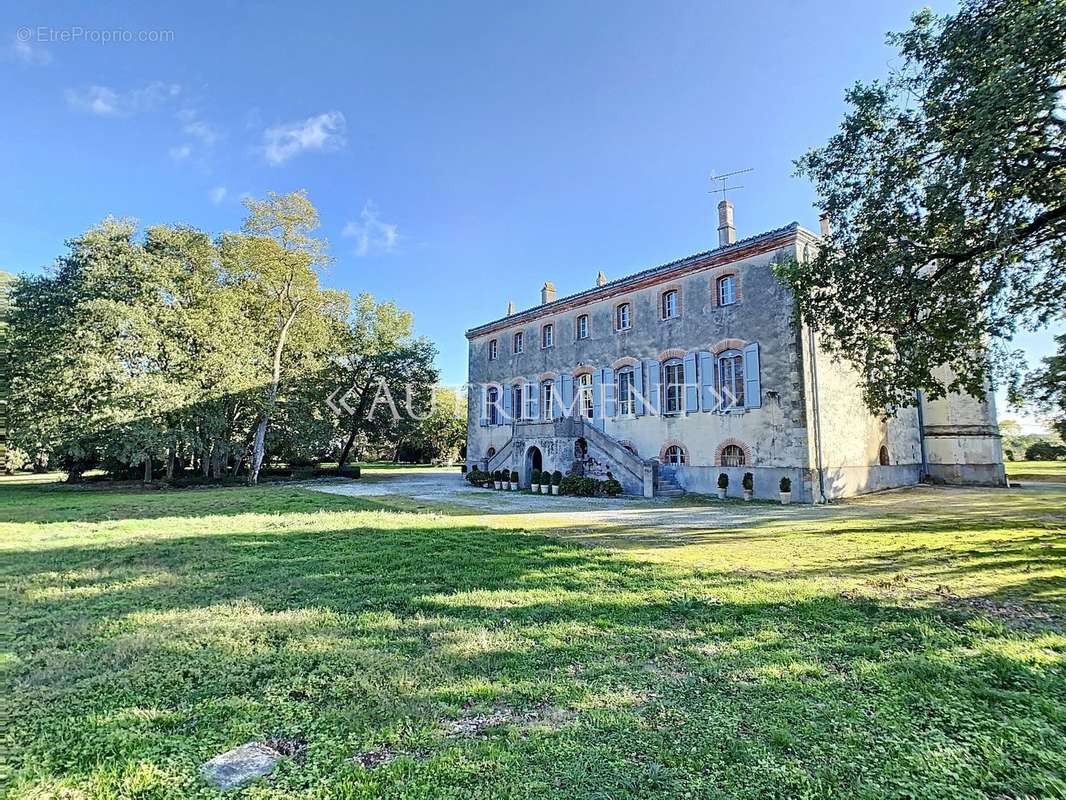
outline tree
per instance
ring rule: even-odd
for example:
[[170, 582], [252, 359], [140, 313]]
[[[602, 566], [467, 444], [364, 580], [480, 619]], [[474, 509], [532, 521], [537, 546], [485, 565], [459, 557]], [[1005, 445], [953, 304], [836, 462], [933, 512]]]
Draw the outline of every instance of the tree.
[[230, 277], [237, 285], [247, 306], [245, 316], [256, 328], [247, 332], [262, 346], [264, 358], [256, 366], [268, 373], [263, 377], [264, 390], [250, 447], [248, 480], [251, 485], [257, 483], [266, 451], [266, 436], [276, 407], [285, 365], [286, 348], [297, 324], [302, 320], [314, 321], [316, 315], [328, 306], [331, 299], [319, 288], [317, 270], [327, 263], [326, 242], [312, 235], [319, 225], [318, 214], [303, 190], [286, 195], [269, 193], [266, 200], [246, 199], [245, 204], [249, 212], [241, 234], [222, 237], [223, 259]]
[[7, 443], [7, 434], [8, 398], [10, 383], [10, 377], [8, 368], [9, 358], [7, 336], [8, 317], [10, 313], [10, 292], [15, 280], [14, 276], [5, 272], [0, 272], [0, 471], [9, 471]]
[[822, 247], [809, 258], [783, 266], [779, 272], [795, 291], [803, 317], [822, 332], [824, 345], [860, 369], [866, 401], [873, 410], [912, 403], [918, 389], [935, 398], [957, 390], [981, 395], [990, 377], [987, 347], [1008, 338], [1019, 324], [1037, 328], [1064, 314], [1066, 277], [1066, 0], [964, 0], [957, 14], [939, 18], [926, 9], [913, 16], [911, 30], [888, 37], [900, 50], [900, 65], [883, 81], [856, 84], [846, 95], [849, 108], [839, 131], [823, 148], [811, 150], [797, 162], [798, 173], [812, 179], [832, 229]]
[[1022, 397], [1039, 410], [1052, 416], [1053, 427], [1061, 438], [1066, 440], [1066, 334], [1061, 334], [1055, 337], [1057, 352], [1042, 359], [1042, 366], [1032, 372], [1027, 376], [1022, 388]]
[[466, 439], [466, 406], [465, 397], [453, 389], [438, 386], [433, 393], [431, 408], [426, 412], [420, 413], [418, 418], [414, 420], [411, 433], [407, 441], [408, 447], [420, 456], [419, 460], [442, 462], [449, 465], [458, 457], [459, 451]]

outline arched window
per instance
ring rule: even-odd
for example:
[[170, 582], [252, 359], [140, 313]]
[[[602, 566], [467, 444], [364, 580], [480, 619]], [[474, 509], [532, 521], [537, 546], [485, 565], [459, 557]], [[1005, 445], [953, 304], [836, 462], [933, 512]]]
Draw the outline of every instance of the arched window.
[[622, 416], [634, 415], [635, 411], [635, 400], [636, 388], [634, 382], [634, 370], [630, 367], [620, 369], [617, 373], [617, 390], [616, 395], [618, 403], [618, 414]]
[[663, 413], [670, 414], [677, 414], [682, 412], [685, 392], [683, 364], [681, 360], [674, 359], [663, 363]]
[[486, 452], [486, 460], [491, 460], [495, 456], [497, 451], [494, 447], [490, 447]]
[[628, 302], [617, 305], [615, 312], [615, 325], [617, 331], [627, 330], [631, 328], [632, 318], [631, 306]]
[[734, 304], [737, 298], [736, 289], [736, 275], [726, 275], [718, 278], [716, 288], [718, 306], [722, 306]]
[[743, 409], [745, 405], [745, 385], [743, 356], [738, 350], [728, 350], [718, 356], [717, 364], [718, 368], [718, 392], [722, 409], [739, 408]]
[[486, 413], [487, 420], [490, 425], [495, 425], [499, 424], [500, 411], [499, 408], [499, 391], [495, 386], [488, 389], [486, 396], [486, 402], [487, 406]]
[[721, 453], [721, 466], [735, 467], [744, 466], [746, 462], [744, 450], [738, 445], [731, 444], [724, 447]]
[[879, 452], [878, 456], [880, 465], [885, 466], [890, 465], [890, 461], [889, 452], [887, 446], [883, 445], [879, 448]]
[[587, 339], [589, 335], [589, 317], [585, 314], [577, 316], [576, 325], [576, 339]]
[[513, 353], [518, 354], [522, 353], [524, 348], [524, 338], [522, 332], [516, 332], [513, 337]]
[[522, 419], [526, 417], [523, 404], [523, 389], [522, 384], [515, 384], [511, 387], [512, 399], [512, 413], [516, 419]]
[[663, 320], [676, 318], [679, 314], [679, 296], [677, 290], [668, 290], [662, 294], [661, 301], [661, 312]]
[[580, 401], [581, 414], [586, 418], [591, 419], [594, 417], [594, 401], [592, 381], [592, 375], [589, 373], [582, 373], [578, 379], [578, 394]]
[[582, 461], [588, 456], [588, 447], [587, 442], [582, 436], [575, 440], [574, 453], [574, 457], [576, 461]]
[[686, 463], [687, 460], [685, 452], [681, 446], [677, 445], [670, 445], [665, 451], [664, 459], [665, 463], [670, 464], [682, 465]]
[[497, 339], [489, 340], [488, 347], [488, 356], [489, 360], [496, 360], [498, 354]]
[[542, 382], [540, 391], [542, 411], [541, 418], [546, 421], [554, 419], [553, 397], [554, 389], [554, 382], [550, 380]]
[[553, 347], [554, 341], [554, 326], [550, 323], [543, 326], [542, 331], [542, 348], [547, 349]]

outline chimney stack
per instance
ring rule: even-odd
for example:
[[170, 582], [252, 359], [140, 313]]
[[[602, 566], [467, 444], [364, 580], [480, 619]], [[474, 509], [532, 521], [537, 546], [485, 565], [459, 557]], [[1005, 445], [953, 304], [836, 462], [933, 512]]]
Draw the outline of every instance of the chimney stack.
[[554, 284], [548, 280], [544, 285], [541, 292], [541, 303], [544, 304], [554, 302], [556, 298], [556, 290]]
[[718, 205], [718, 213], [719, 223], [718, 227], [719, 239], [719, 246], [722, 247], [735, 243], [736, 239], [736, 235], [733, 220], [733, 204], [727, 200], [722, 200]]
[[819, 217], [821, 235], [824, 237], [828, 237], [831, 233], [831, 226], [828, 213], [822, 213]]
[[512, 316], [515, 312], [515, 305], [513, 301], [509, 301], [507, 308], [507, 316]]
[[607, 284], [607, 279], [604, 272], [602, 270], [598, 272], [596, 282], [597, 287], [601, 287]]

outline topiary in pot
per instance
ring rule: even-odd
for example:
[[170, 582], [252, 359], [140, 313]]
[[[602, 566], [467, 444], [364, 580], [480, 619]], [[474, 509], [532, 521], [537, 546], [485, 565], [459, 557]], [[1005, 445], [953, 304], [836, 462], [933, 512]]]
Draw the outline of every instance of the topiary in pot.
[[779, 483], [779, 488], [781, 504], [786, 505], [791, 503], [791, 480], [787, 477], [782, 477]]
[[511, 471], [510, 476], [511, 489], [516, 491], [519, 487], [519, 476], [517, 471]]
[[744, 494], [744, 499], [749, 502], [753, 496], [753, 474], [750, 472], [745, 472], [742, 478], [742, 486]]
[[492, 474], [492, 478], [494, 486], [496, 490], [502, 489], [502, 476], [500, 470], [495, 470]]
[[542, 473], [540, 469], [533, 469], [531, 475], [531, 490], [535, 493], [539, 493]]
[[551, 491], [553, 495], [559, 495], [563, 476], [562, 475], [561, 471], [557, 470], [552, 473], [551, 480], [551, 484], [552, 486]]
[[719, 474], [717, 481], [719, 499], [725, 499], [729, 483], [729, 476], [723, 472]]

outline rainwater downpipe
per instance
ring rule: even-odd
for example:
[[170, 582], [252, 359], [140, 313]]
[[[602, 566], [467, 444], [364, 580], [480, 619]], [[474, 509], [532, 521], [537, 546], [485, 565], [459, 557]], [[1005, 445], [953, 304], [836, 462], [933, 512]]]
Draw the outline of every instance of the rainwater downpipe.
[[816, 350], [813, 329], [808, 326], [808, 345], [811, 367], [811, 387], [815, 442], [816, 465], [818, 476], [820, 503], [829, 503], [825, 492], [820, 419], [820, 405], [818, 387], [818, 379], [816, 359]]

